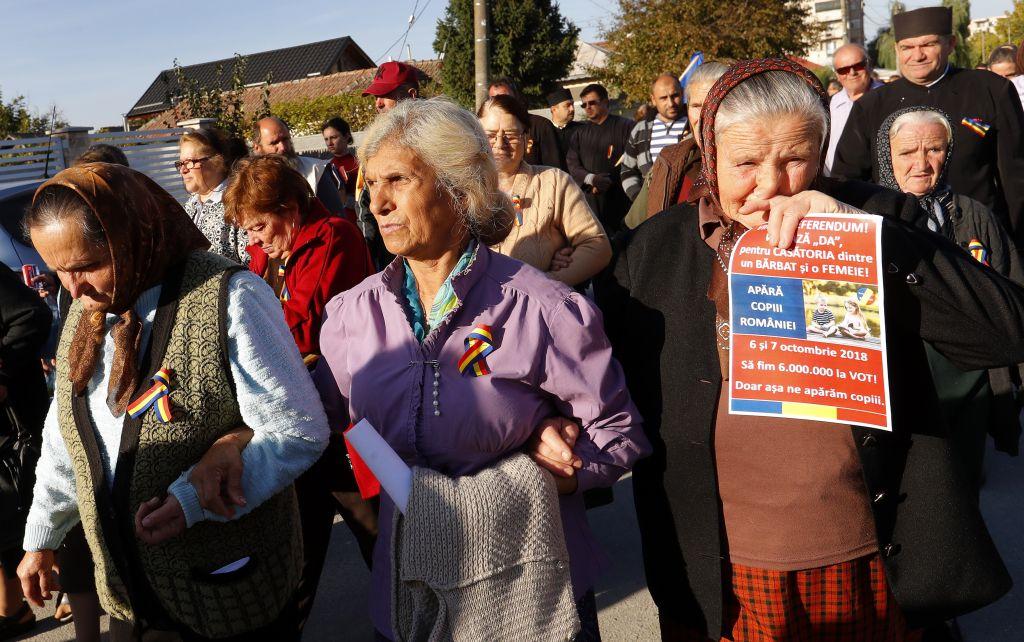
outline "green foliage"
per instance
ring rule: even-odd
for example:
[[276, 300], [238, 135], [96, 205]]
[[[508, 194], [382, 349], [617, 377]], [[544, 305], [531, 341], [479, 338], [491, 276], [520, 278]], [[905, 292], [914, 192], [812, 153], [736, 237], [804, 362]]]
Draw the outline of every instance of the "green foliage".
[[[895, 41], [890, 22], [890, 26], [879, 30], [874, 41], [870, 42], [867, 47], [869, 54], [875, 62], [877, 67], [888, 69], [898, 69], [898, 65], [895, 50]], [[901, 1], [892, 2], [890, 15], [894, 15], [906, 11], [906, 7]]]
[[813, 72], [822, 84], [826, 89], [831, 81], [837, 80], [837, 77], [834, 71], [831, 67], [823, 67]]
[[270, 113], [280, 118], [287, 123], [294, 137], [321, 133], [320, 126], [326, 120], [333, 117], [340, 117], [346, 120], [353, 131], [359, 131], [366, 128], [373, 120], [376, 115], [374, 102], [358, 93], [350, 93], [331, 96], [322, 96], [310, 99], [280, 102], [272, 106]]
[[950, 60], [955, 66], [971, 68], [971, 54], [969, 41], [970, 31], [970, 0], [943, 0], [943, 6], [951, 7], [953, 14], [953, 33], [957, 38], [957, 44]]
[[[543, 105], [543, 96], [555, 86], [555, 81], [567, 75], [574, 58], [579, 29], [561, 15], [558, 5], [550, 0], [490, 0], [490, 78], [508, 77], [514, 80], [531, 106]], [[433, 46], [436, 52], [444, 55], [441, 83], [443, 92], [464, 106], [472, 107], [475, 101], [474, 74], [473, 0], [449, 0], [445, 15], [438, 23]]]
[[[7, 101], [3, 100], [3, 95], [0, 91], [0, 138], [19, 134], [38, 135], [44, 135], [51, 125], [51, 113], [42, 114], [30, 108], [27, 104], [24, 97], [19, 95]], [[58, 109], [53, 125], [54, 129], [60, 128], [67, 125]]]
[[269, 86], [272, 80], [269, 74], [263, 82], [262, 105], [258, 112], [246, 114], [243, 108], [243, 97], [245, 89], [245, 71], [248, 59], [236, 53], [229, 78], [224, 78], [224, 66], [217, 66], [214, 84], [207, 86], [201, 86], [198, 81], [186, 75], [176, 59], [172, 63], [179, 94], [168, 98], [175, 106], [175, 121], [199, 118], [213, 118], [216, 126], [241, 139], [246, 139], [253, 123], [271, 112], [269, 101]]
[[693, 52], [702, 51], [706, 59], [761, 57], [775, 55], [803, 55], [817, 40], [822, 28], [810, 21], [809, 6], [796, 0], [618, 0], [619, 11], [605, 37], [613, 53], [606, 68], [598, 72], [608, 84], [618, 87], [634, 100], [641, 100], [649, 94], [651, 81], [659, 74], [666, 71], [677, 74], [683, 70]]

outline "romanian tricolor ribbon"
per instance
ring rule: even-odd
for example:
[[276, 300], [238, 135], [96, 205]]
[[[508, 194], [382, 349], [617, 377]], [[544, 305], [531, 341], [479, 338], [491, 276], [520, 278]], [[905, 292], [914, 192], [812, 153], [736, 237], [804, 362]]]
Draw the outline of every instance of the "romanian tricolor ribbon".
[[988, 249], [976, 238], [969, 241], [967, 248], [971, 255], [979, 262], [985, 265], [989, 265], [988, 257], [989, 255]]
[[279, 297], [282, 302], [288, 301], [290, 298], [290, 294], [287, 287], [285, 280], [285, 264], [283, 263], [278, 266], [278, 276], [281, 281], [281, 288], [280, 297]]
[[469, 370], [472, 375], [477, 377], [487, 375], [491, 372], [486, 362], [485, 358], [496, 349], [493, 343], [492, 331], [490, 325], [480, 324], [473, 329], [467, 336], [465, 340], [466, 351], [458, 362], [458, 368], [461, 374]]
[[985, 137], [992, 126], [980, 119], [976, 118], [965, 118], [960, 123], [965, 126], [981, 137]]
[[522, 201], [521, 196], [517, 195], [512, 195], [511, 198], [514, 207], [515, 215], [515, 224], [517, 227], [523, 225], [523, 220]]
[[171, 374], [171, 370], [167, 368], [162, 368], [153, 376], [154, 385], [127, 407], [128, 414], [133, 419], [137, 418], [147, 411], [150, 407], [154, 407], [157, 419], [162, 423], [167, 423], [171, 421], [172, 417], [169, 397]]

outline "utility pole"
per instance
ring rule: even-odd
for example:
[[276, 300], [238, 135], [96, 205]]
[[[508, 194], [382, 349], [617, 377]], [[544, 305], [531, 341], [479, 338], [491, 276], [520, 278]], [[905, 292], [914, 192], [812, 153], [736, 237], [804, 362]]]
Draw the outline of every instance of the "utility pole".
[[489, 77], [489, 40], [488, 36], [489, 22], [489, 9], [486, 0], [474, 0], [474, 43], [475, 65], [475, 100], [477, 109], [487, 100]]

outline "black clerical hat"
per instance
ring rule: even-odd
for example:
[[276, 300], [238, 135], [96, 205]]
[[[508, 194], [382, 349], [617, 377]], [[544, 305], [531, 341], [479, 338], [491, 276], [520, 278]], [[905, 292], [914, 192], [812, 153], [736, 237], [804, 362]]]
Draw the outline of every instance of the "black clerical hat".
[[569, 89], [564, 88], [560, 88], [547, 95], [547, 102], [550, 108], [566, 101], [573, 101], [573, 96]]
[[897, 42], [906, 39], [929, 35], [947, 36], [952, 34], [952, 8], [941, 7], [927, 7], [901, 13], [894, 15], [892, 19], [894, 35]]

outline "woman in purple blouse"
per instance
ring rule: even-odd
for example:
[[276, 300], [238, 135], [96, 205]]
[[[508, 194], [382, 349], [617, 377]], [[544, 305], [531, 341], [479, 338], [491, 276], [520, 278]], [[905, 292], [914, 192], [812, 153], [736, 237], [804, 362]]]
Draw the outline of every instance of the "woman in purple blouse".
[[[397, 257], [385, 270], [330, 301], [321, 335], [323, 358], [314, 376], [334, 427], [367, 419], [407, 464], [430, 468], [450, 476], [470, 475], [527, 446], [541, 460], [533, 429], [552, 416], [572, 417], [580, 422], [571, 477], [557, 483], [574, 593], [583, 628], [577, 640], [599, 640], [593, 590], [601, 559], [586, 519], [582, 491], [611, 484], [650, 451], [618, 363], [612, 357], [600, 315], [588, 300], [533, 268], [487, 248], [503, 239], [514, 223], [514, 209], [500, 189], [486, 136], [473, 115], [443, 99], [404, 101], [375, 121], [359, 150], [374, 213], [387, 249]], [[382, 639], [391, 639], [389, 557], [393, 504], [385, 495], [381, 505], [380, 534], [374, 556], [370, 598], [372, 621]], [[467, 339], [479, 332], [492, 351], [474, 361]], [[547, 465], [569, 466], [560, 460]]]

